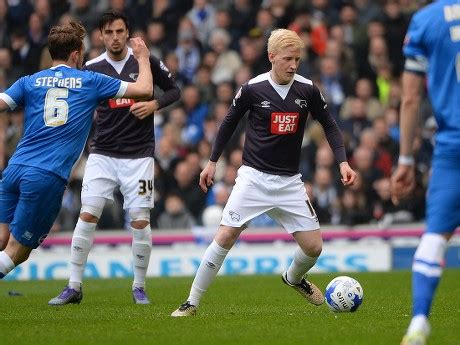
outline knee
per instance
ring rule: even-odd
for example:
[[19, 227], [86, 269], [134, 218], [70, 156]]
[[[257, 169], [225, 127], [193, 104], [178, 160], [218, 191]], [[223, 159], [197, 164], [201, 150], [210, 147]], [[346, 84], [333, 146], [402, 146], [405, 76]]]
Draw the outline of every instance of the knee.
[[135, 221], [131, 221], [130, 226], [134, 229], [141, 230], [147, 227], [150, 223], [149, 221], [143, 220], [133, 220]]
[[80, 213], [80, 219], [86, 222], [91, 223], [97, 223], [99, 219], [99, 218], [92, 214], [87, 212], [84, 212]]
[[245, 228], [244, 226], [240, 228], [225, 227], [221, 227], [215, 237], [215, 241], [222, 247], [226, 249], [230, 249], [237, 240], [239, 236], [244, 229]]
[[132, 228], [141, 230], [147, 227], [150, 223], [150, 209], [148, 208], [133, 208], [128, 211], [130, 221], [130, 225]]
[[302, 248], [305, 254], [309, 256], [310, 257], [319, 257], [322, 251], [322, 241], [320, 241], [313, 243], [309, 244], [306, 248]]

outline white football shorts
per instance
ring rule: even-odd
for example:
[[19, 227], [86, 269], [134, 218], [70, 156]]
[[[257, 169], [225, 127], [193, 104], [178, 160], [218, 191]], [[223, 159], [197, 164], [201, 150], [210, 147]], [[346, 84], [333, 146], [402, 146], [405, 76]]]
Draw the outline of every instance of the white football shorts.
[[123, 209], [136, 208], [153, 208], [153, 190], [154, 168], [154, 159], [150, 157], [134, 159], [123, 159], [110, 157], [98, 154], [90, 154], [87, 161], [83, 180], [81, 197], [102, 197], [110, 201], [114, 200], [114, 190], [119, 186], [124, 199]]
[[319, 229], [319, 223], [315, 212], [309, 200], [300, 174], [292, 176], [284, 176], [268, 174], [244, 165], [239, 168], [235, 186], [224, 209], [221, 224], [237, 228], [247, 224], [250, 220], [263, 213], [265, 213], [285, 228], [288, 233], [293, 233], [299, 231], [310, 231]]

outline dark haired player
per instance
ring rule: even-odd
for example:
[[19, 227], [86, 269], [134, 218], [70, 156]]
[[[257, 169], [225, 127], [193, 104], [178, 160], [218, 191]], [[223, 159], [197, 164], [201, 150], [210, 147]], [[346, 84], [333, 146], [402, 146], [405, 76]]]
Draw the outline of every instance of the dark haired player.
[[[179, 99], [180, 91], [163, 63], [151, 56], [150, 62], [154, 83], [164, 91], [163, 96], [152, 100], [136, 102], [129, 98], [111, 99], [100, 104], [97, 111], [95, 132], [84, 175], [81, 198], [82, 205], [80, 215], [73, 234], [71, 249], [71, 269], [69, 283], [59, 295], [49, 301], [49, 305], [62, 305], [70, 303], [80, 303], [82, 296], [81, 288], [86, 261], [92, 246], [96, 227], [106, 202], [113, 200], [114, 190], [119, 186], [124, 198], [123, 208], [128, 212], [132, 238], [132, 253], [134, 280], [132, 286], [133, 301], [137, 304], [146, 304], [150, 303], [145, 291], [145, 278], [149, 262], [152, 244], [151, 239], [150, 210], [153, 206], [154, 143], [153, 130], [153, 115], [155, 111], [168, 105]], [[103, 14], [99, 22], [100, 33], [107, 52], [94, 59], [87, 62], [84, 68], [129, 81], [138, 78], [139, 68], [131, 50], [127, 45], [129, 30], [127, 19], [124, 14], [111, 11]]]

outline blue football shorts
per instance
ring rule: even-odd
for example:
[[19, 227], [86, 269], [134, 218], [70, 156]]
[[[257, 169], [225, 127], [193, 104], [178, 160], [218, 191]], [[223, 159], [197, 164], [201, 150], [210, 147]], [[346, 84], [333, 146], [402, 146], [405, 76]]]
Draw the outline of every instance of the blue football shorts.
[[432, 164], [432, 173], [430, 179], [427, 196], [426, 211], [426, 232], [435, 233], [440, 233], [453, 232], [460, 224], [460, 190], [459, 186], [460, 180], [460, 163], [457, 159], [442, 157], [434, 157]]
[[0, 223], [5, 223], [9, 224], [10, 230], [15, 239], [23, 245], [30, 248], [37, 248], [47, 236], [60, 210], [64, 191], [66, 187], [67, 181], [51, 172], [39, 168], [19, 165], [10, 165], [4, 170], [0, 184]]

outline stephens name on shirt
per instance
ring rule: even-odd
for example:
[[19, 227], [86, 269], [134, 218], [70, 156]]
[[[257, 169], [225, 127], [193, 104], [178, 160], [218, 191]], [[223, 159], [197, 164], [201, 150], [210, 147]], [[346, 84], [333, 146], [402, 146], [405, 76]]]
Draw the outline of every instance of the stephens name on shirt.
[[82, 78], [68, 77], [69, 78], [47, 77], [40, 77], [35, 80], [35, 82], [34, 86], [37, 87], [57, 87], [73, 89], [82, 87]]

